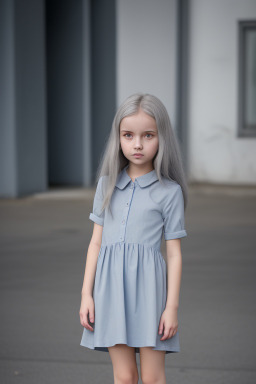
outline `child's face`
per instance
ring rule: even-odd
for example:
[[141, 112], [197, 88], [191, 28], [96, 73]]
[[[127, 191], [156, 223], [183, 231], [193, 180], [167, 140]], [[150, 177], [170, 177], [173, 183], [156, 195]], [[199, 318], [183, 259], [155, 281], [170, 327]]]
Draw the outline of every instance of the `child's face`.
[[[144, 165], [148, 163], [152, 164], [152, 160], [157, 152], [159, 143], [157, 126], [154, 118], [153, 118], [140, 109], [138, 113], [134, 115], [123, 118], [120, 125], [120, 144], [124, 155], [128, 160], [134, 164], [139, 165]], [[138, 157], [133, 155], [136, 153], [139, 153], [143, 155]]]

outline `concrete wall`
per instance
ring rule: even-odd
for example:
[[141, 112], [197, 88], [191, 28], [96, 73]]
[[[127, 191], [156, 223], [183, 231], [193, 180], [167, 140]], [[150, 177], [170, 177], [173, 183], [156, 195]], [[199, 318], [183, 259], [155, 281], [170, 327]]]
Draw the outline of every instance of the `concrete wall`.
[[218, 0], [214, 1], [208, 0], [190, 0], [190, 37], [189, 96], [189, 108], [188, 112], [190, 180], [230, 184], [256, 184], [256, 138], [242, 138], [237, 136], [238, 114], [238, 20], [256, 19], [256, 0]]
[[117, 99], [118, 105], [130, 95], [137, 92], [151, 93], [160, 98], [165, 105], [170, 115], [171, 120], [175, 129], [176, 87], [176, 18], [177, 12], [175, 0], [161, 0], [157, 1], [153, 0], [117, 0]]

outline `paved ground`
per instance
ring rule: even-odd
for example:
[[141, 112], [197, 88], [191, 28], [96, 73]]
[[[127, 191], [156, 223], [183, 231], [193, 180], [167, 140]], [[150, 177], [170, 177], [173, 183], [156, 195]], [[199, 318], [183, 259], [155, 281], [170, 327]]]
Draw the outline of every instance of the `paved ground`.
[[[80, 295], [84, 271], [85, 259], [93, 224], [88, 218], [92, 204], [93, 190], [70, 190], [61, 193], [57, 191], [13, 200], [0, 200], [0, 244], [1, 248], [0, 267], [1, 320], [0, 345], [0, 384], [7, 384], [49, 384], [113, 383], [112, 364], [108, 353], [93, 351], [80, 346], [82, 330], [79, 319]], [[256, 189], [216, 188], [191, 186], [186, 221], [188, 236], [182, 240], [183, 270], [179, 314], [179, 322], [181, 353], [166, 355], [167, 382], [177, 384], [217, 384], [256, 384], [256, 226]]]

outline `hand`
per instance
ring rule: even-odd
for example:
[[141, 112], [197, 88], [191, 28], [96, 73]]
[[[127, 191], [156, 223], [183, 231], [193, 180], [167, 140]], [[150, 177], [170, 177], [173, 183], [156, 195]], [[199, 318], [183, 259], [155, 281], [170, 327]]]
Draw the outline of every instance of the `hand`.
[[164, 335], [162, 336], [160, 340], [162, 341], [168, 339], [169, 339], [174, 336], [177, 332], [178, 324], [178, 319], [177, 314], [178, 310], [174, 308], [168, 307], [166, 307], [161, 317], [158, 330], [159, 334], [162, 334], [164, 329]]
[[80, 310], [79, 312], [80, 318], [80, 322], [82, 326], [91, 331], [93, 331], [94, 330], [92, 326], [89, 323], [88, 319], [88, 315], [89, 315], [89, 319], [92, 324], [94, 321], [94, 301], [92, 296], [90, 295], [86, 295], [82, 294]]

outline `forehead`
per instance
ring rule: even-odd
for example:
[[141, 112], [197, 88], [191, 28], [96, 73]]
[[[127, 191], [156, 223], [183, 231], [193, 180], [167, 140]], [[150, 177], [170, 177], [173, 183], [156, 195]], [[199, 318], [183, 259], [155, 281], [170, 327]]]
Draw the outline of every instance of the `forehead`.
[[122, 119], [122, 120], [120, 124], [120, 130], [131, 130], [135, 131], [146, 130], [150, 130], [157, 131], [157, 128], [155, 119], [143, 111], [141, 109], [139, 112], [133, 115], [128, 116]]

